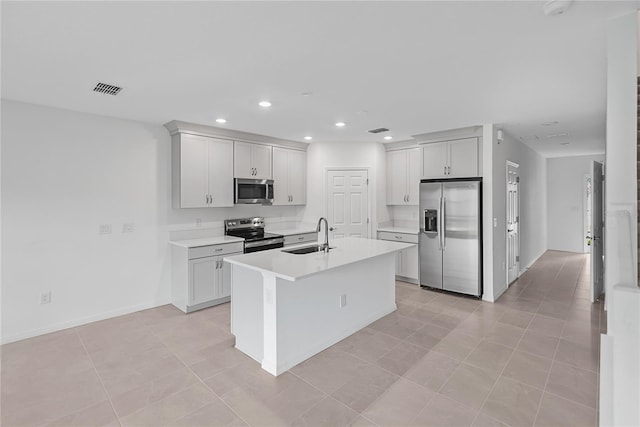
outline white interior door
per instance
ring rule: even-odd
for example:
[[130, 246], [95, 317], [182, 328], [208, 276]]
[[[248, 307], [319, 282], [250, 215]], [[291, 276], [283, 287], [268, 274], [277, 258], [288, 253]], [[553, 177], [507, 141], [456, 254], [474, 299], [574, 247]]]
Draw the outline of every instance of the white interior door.
[[603, 225], [603, 185], [604, 179], [602, 163], [593, 161], [591, 170], [592, 184], [592, 195], [591, 200], [592, 204], [591, 211], [592, 218], [591, 271], [591, 288], [592, 290], [591, 301], [594, 302], [601, 296], [604, 291], [604, 278]]
[[368, 227], [368, 172], [364, 170], [329, 170], [327, 174], [327, 197], [327, 218], [332, 231], [332, 238], [353, 237], [369, 238]]
[[520, 165], [507, 161], [506, 172], [506, 206], [507, 266], [507, 283], [510, 284], [518, 278], [520, 269], [520, 259], [519, 252], [520, 248], [519, 241], [519, 166]]

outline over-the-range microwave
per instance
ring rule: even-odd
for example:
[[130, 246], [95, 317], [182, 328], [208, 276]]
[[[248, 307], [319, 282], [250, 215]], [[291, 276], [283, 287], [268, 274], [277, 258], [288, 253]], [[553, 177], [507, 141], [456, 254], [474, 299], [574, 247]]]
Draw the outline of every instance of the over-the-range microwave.
[[270, 179], [249, 179], [235, 178], [235, 204], [253, 204], [272, 205], [274, 196], [274, 181]]

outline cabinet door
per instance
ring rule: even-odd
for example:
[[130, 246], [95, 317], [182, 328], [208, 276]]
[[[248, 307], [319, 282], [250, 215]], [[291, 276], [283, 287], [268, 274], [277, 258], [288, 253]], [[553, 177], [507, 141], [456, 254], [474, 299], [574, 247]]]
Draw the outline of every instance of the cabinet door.
[[274, 198], [273, 205], [286, 205], [290, 204], [289, 177], [289, 150], [281, 148], [275, 147], [273, 149], [273, 169], [274, 191]]
[[254, 174], [253, 178], [260, 179], [272, 179], [272, 172], [271, 168], [272, 164], [272, 148], [271, 146], [256, 144], [252, 144], [251, 153], [252, 166], [254, 169]]
[[[295, 205], [306, 205], [306, 152], [297, 150], [289, 150], [289, 193], [291, 196], [291, 200], [290, 204]], [[274, 177], [275, 175], [275, 169], [274, 172]]]
[[419, 188], [421, 171], [420, 170], [420, 148], [406, 149], [407, 161], [407, 192], [408, 196], [406, 205], [419, 205]]
[[219, 268], [220, 274], [220, 287], [219, 285], [220, 293], [219, 298], [225, 297], [229, 297], [231, 294], [231, 265], [222, 261], [222, 256], [220, 259], [222, 264], [220, 270]]
[[445, 168], [447, 165], [447, 142], [441, 142], [439, 143], [434, 143], [424, 144], [422, 147], [422, 158], [423, 162], [422, 173], [422, 178], [425, 179], [442, 178], [446, 176], [445, 172]]
[[474, 177], [478, 176], [478, 143], [477, 138], [467, 138], [449, 142], [450, 158], [450, 172], [447, 176], [452, 178], [461, 177]]
[[394, 151], [390, 151], [386, 153], [387, 174], [387, 205], [402, 205], [406, 204], [407, 190], [406, 150], [398, 150]]
[[401, 275], [405, 277], [413, 279], [418, 280], [419, 264], [418, 247], [419, 246], [415, 245], [410, 248], [408, 248], [402, 251], [402, 271]]
[[233, 162], [234, 166], [234, 177], [239, 178], [254, 178], [252, 164], [252, 148], [253, 144], [235, 141], [234, 144], [234, 158]]
[[189, 260], [189, 305], [194, 305], [209, 301], [216, 297], [216, 289], [218, 269], [215, 267], [219, 266], [217, 262], [219, 257], [207, 257], [197, 259]]
[[207, 158], [208, 138], [183, 134], [180, 137], [180, 208], [187, 208], [207, 207], [208, 182], [207, 167]]
[[229, 207], [234, 205], [233, 182], [233, 142], [231, 141], [213, 138], [207, 138], [210, 140], [208, 146], [208, 186], [211, 197], [211, 202], [208, 206], [217, 207]]

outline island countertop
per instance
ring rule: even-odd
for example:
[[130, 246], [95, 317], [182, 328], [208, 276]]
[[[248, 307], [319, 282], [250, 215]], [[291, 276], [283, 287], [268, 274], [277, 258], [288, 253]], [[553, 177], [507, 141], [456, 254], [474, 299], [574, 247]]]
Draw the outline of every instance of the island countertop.
[[410, 244], [389, 241], [360, 238], [343, 238], [330, 241], [331, 249], [328, 254], [321, 252], [305, 254], [292, 254], [284, 252], [282, 248], [226, 257], [223, 259], [229, 263], [276, 276], [286, 280], [293, 281], [320, 273], [325, 271], [386, 254], [395, 252], [414, 246]]

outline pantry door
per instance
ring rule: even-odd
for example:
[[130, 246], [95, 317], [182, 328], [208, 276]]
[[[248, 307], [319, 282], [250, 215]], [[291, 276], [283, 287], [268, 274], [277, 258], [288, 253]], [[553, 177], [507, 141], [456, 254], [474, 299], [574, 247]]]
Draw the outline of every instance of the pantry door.
[[332, 238], [353, 237], [369, 238], [369, 198], [368, 171], [364, 169], [358, 169], [334, 170], [327, 170], [327, 217], [329, 224]]

